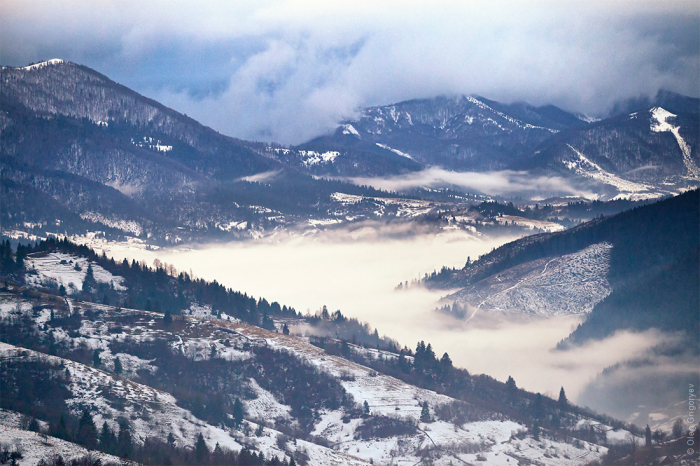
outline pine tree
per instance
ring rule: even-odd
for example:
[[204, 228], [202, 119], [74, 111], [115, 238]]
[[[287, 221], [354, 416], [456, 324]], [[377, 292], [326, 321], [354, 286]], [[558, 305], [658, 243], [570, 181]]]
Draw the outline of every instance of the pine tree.
[[27, 254], [27, 247], [24, 246], [20, 244], [17, 246], [16, 253], [16, 265], [17, 269], [22, 270], [24, 267], [24, 260]]
[[566, 410], [568, 407], [568, 402], [563, 385], [560, 390], [559, 398], [558, 401], [559, 409], [562, 410]]
[[133, 446], [133, 441], [131, 432], [131, 428], [127, 419], [123, 418], [119, 420], [119, 431], [117, 439], [117, 449], [116, 453], [122, 457], [128, 457], [132, 454]]
[[436, 359], [435, 354], [430, 343], [426, 346], [425, 355], [426, 361], [430, 364], [432, 364]]
[[198, 461], [202, 461], [208, 457], [210, 453], [202, 434], [201, 432], [197, 434], [195, 448], [195, 455]]
[[70, 436], [67, 427], [64, 413], [61, 413], [60, 418], [54, 430], [52, 435], [55, 437], [66, 440], [70, 440]]
[[512, 376], [509, 376], [505, 384], [506, 392], [509, 397], [510, 397], [514, 396], [517, 392], [517, 386], [515, 381]]
[[532, 429], [532, 433], [533, 437], [535, 440], [539, 440], [540, 436], [540, 429], [539, 424], [536, 420], [535, 422]]
[[108, 453], [112, 453], [116, 445], [116, 437], [109, 427], [106, 421], [103, 424], [99, 437], [99, 441], [100, 449]]
[[101, 366], [102, 362], [100, 355], [100, 349], [95, 349], [93, 353], [93, 363], [94, 367], [98, 368]]
[[242, 423], [244, 416], [244, 408], [243, 404], [239, 398], [236, 398], [232, 410], [232, 414], [234, 425], [238, 426]]
[[363, 407], [363, 417], [369, 417], [370, 415], [370, 408], [369, 404], [365, 399]]
[[123, 369], [123, 367], [119, 357], [115, 358], [114, 366], [114, 370], [115, 374], [119, 375], [122, 373]]
[[445, 371], [449, 371], [453, 366], [453, 364], [450, 357], [449, 357], [448, 353], [445, 352], [442, 357], [440, 361], [440, 364], [444, 372]]
[[652, 433], [650, 428], [648, 424], [647, 425], [645, 429], [645, 443], [647, 447], [650, 447], [652, 443]]
[[674, 423], [672, 427], [672, 438], [677, 439], [683, 436], [683, 423], [682, 419], [678, 418]]
[[166, 327], [172, 324], [173, 318], [172, 320], [172, 316], [169, 310], [166, 310], [164, 315], [163, 318], [163, 323]]
[[532, 415], [534, 419], [539, 419], [542, 417], [544, 408], [542, 395], [538, 392], [536, 395], [535, 401], [533, 404], [532, 411]]
[[431, 422], [431, 420], [428, 402], [424, 401], [422, 408], [420, 419], [421, 422], [427, 423]]
[[84, 409], [81, 417], [79, 423], [75, 438], [76, 440], [89, 449], [94, 449], [97, 444], [97, 430], [92, 417], [87, 409]]
[[88, 266], [85, 277], [83, 280], [82, 291], [88, 293], [92, 292], [92, 290], [97, 288], [97, 284], [94, 276], [94, 272], [91, 263], [88, 263]]

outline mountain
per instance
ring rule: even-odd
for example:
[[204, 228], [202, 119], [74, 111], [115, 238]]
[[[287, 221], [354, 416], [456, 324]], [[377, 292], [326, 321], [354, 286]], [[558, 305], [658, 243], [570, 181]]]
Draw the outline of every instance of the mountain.
[[0, 172], [4, 199], [1, 220], [4, 230], [27, 229], [43, 234], [47, 232], [79, 234], [97, 230], [114, 239], [135, 236], [157, 242], [174, 242], [257, 236], [275, 228], [327, 217], [334, 205], [331, 195], [338, 192], [356, 195], [388, 195], [375, 190], [332, 181], [317, 180], [298, 169], [281, 163], [264, 145], [238, 140], [218, 133], [181, 114], [114, 82], [89, 68], [59, 59], [21, 68], [2, 67], [0, 75], [3, 84], [0, 90]]
[[[166, 164], [179, 171], [183, 171], [183, 166], [213, 179], [226, 179], [254, 174], [280, 167], [276, 163], [254, 152], [241, 141], [218, 133], [181, 114], [114, 82], [97, 72], [81, 65], [55, 59], [43, 63], [22, 68], [3, 67], [1, 73], [3, 85], [0, 95], [3, 107], [15, 111], [24, 110], [33, 117], [51, 120], [55, 117], [61, 116], [76, 120], [87, 120], [97, 128], [103, 128], [109, 134], [131, 131], [133, 141], [127, 140], [131, 145], [166, 156], [165, 160], [150, 156], [151, 160]], [[112, 175], [114, 183], [118, 185], [131, 185], [135, 183], [128, 173], [115, 171]], [[13, 123], [6, 120], [2, 124], [3, 130]], [[35, 163], [47, 163], [45, 158]], [[135, 190], [143, 186], [136, 183]], [[140, 133], [144, 137], [133, 137]]]
[[683, 112], [672, 113], [661, 107], [653, 107], [595, 122], [585, 127], [564, 131], [543, 142], [537, 149], [533, 157], [523, 161], [513, 168], [526, 169], [538, 169], [582, 178], [608, 186], [619, 192], [621, 197], [639, 199], [655, 195], [661, 190], [699, 184], [700, 177], [698, 145], [700, 141], [700, 101], [695, 99], [697, 105], [694, 112], [687, 111], [687, 106], [682, 106]]
[[448, 298], [454, 305], [448, 310], [463, 318], [472, 318], [476, 313], [509, 314], [516, 317], [567, 314], [587, 314], [587, 319], [570, 337], [571, 343], [581, 343], [591, 339], [602, 339], [621, 329], [647, 330], [651, 328], [694, 335], [700, 332], [697, 310], [700, 306], [700, 278], [698, 274], [700, 191], [694, 190], [678, 196], [607, 217], [595, 219], [565, 231], [530, 236], [507, 244], [458, 269], [444, 269], [424, 281], [428, 287], [444, 289], [461, 288]]
[[[484, 172], [500, 170], [527, 171], [535, 175], [558, 176], [589, 190], [601, 198], [648, 199], [681, 192], [700, 183], [698, 145], [700, 138], [700, 100], [664, 91], [652, 100], [644, 100], [617, 107], [611, 117], [595, 121], [574, 115], [553, 106], [534, 107], [526, 103], [504, 104], [476, 96], [443, 97], [408, 101], [386, 106], [363, 108], [357, 118], [342, 123], [333, 134], [319, 137], [288, 151], [285, 156], [313, 173], [337, 176], [382, 176], [403, 174], [430, 167], [439, 167], [447, 170]], [[303, 157], [308, 152], [333, 155], [310, 162]], [[622, 108], [634, 108], [630, 112], [620, 113]]]
[[[564, 395], [558, 400], [519, 389], [511, 378], [506, 384], [453, 366], [447, 353], [440, 358], [422, 341], [413, 352], [373, 333], [370, 327], [337, 313], [303, 317], [292, 309], [239, 293], [166, 267], [151, 268], [135, 262], [118, 263], [64, 240], [52, 240], [12, 251], [4, 241], [0, 250], [4, 288], [0, 291], [0, 384], [0, 436], [9, 429], [9, 420], [24, 418], [26, 442], [36, 442], [32, 429], [45, 436], [46, 445], [76, 442], [86, 448], [148, 464], [255, 464], [280, 465], [284, 461], [313, 465], [381, 463], [518, 462], [577, 465], [621, 456], [629, 439], [642, 443], [636, 428], [571, 404]], [[258, 462], [244, 463], [240, 455], [254, 455]], [[314, 337], [315, 332], [338, 335], [334, 338]]]
[[[574, 358], [584, 348], [592, 349], [601, 340], [610, 339], [601, 344], [613, 351], [628, 338], [644, 339], [652, 347], [639, 349], [630, 358], [604, 370], [584, 388], [578, 402], [641, 426], [648, 424], [655, 428], [669, 430], [685, 415], [682, 399], [687, 395], [687, 387], [700, 383], [697, 370], [700, 297], [700, 191], [694, 190], [684, 194], [607, 217], [601, 217], [564, 231], [534, 235], [507, 244], [466, 264], [462, 269], [444, 269], [423, 281], [427, 287], [453, 290], [436, 310], [473, 325], [498, 325], [505, 321], [544, 320], [560, 316], [579, 316], [582, 322], [556, 346], [556, 351]], [[646, 331], [645, 335], [629, 335]]]
[[[297, 150], [336, 151], [339, 155], [333, 169], [346, 175], [383, 175], [400, 173], [428, 166], [438, 166], [452, 170], [469, 171], [499, 170], [509, 167], [518, 157], [531, 151], [537, 144], [564, 129], [585, 126], [585, 122], [573, 115], [553, 106], [535, 107], [522, 103], [506, 105], [477, 96], [458, 96], [406, 101], [392, 105], [362, 109], [359, 117], [343, 123], [332, 135], [320, 137], [296, 147]], [[394, 163], [393, 167], [388, 167], [385, 159]], [[374, 159], [382, 160], [376, 165], [371, 165]], [[330, 166], [325, 171], [332, 173]]]

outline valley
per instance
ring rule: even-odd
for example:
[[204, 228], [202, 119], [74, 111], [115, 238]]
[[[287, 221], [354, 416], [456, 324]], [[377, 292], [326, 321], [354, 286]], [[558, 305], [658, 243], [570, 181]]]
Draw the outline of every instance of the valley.
[[684, 453], [683, 442], [695, 425], [685, 421], [682, 405], [686, 385], [697, 385], [699, 256], [698, 99], [661, 89], [653, 99], [631, 101], [597, 120], [550, 105], [503, 103], [474, 94], [444, 95], [358, 109], [327, 133], [291, 146], [226, 136], [81, 64], [54, 59], [23, 67], [3, 66], [0, 72], [0, 236], [0, 460], [32, 464], [183, 464], [318, 465], [351, 464], [538, 464], [545, 465], [628, 464], [663, 457], [685, 465], [697, 460], [697, 452]]

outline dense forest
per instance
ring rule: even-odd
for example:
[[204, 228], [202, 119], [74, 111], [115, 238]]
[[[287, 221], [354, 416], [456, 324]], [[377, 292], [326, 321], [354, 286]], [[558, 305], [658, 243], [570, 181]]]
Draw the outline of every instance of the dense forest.
[[608, 278], [613, 290], [607, 298], [596, 306], [588, 319], [572, 336], [572, 341], [582, 341], [588, 338], [602, 338], [619, 329], [629, 328], [640, 330], [651, 328], [686, 332], [690, 335], [697, 335], [700, 325], [697, 315], [699, 306], [700, 282], [698, 275], [698, 249], [700, 245], [700, 190], [693, 190], [672, 198], [632, 209], [610, 217], [601, 217], [562, 232], [534, 235], [505, 245], [473, 261], [468, 261], [463, 270], [444, 269], [425, 280], [425, 285], [431, 287], [464, 287], [523, 263], [541, 258], [558, 256], [575, 252], [596, 243], [607, 242], [613, 244]]
[[[164, 264], [153, 268], [145, 264], [134, 261], [130, 262], [126, 260], [118, 262], [96, 253], [90, 248], [72, 243], [68, 240], [51, 237], [34, 245], [18, 245], [14, 255], [9, 241], [3, 241], [0, 247], [0, 260], [2, 264], [4, 278], [23, 283], [25, 275], [32, 272], [24, 269], [24, 260], [28, 254], [39, 254], [51, 252], [61, 252], [87, 258], [111, 273], [125, 278], [128, 290], [124, 291], [115, 290], [109, 283], [99, 283], [87, 272], [82, 288], [73, 297], [85, 301], [116, 305], [128, 308], [180, 315], [194, 303], [211, 306], [212, 314], [223, 314], [264, 328], [275, 329], [270, 317], [298, 317], [297, 311], [275, 302], [270, 303], [263, 298], [257, 300], [244, 293], [237, 292], [218, 283], [193, 278], [186, 272], [178, 272]], [[66, 289], [56, 283], [45, 283], [44, 291], [60, 295], [66, 295]]]

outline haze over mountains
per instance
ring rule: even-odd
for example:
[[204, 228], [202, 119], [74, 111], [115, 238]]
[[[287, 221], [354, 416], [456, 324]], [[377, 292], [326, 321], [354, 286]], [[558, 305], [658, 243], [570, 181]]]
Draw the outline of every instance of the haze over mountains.
[[[431, 318], [472, 325], [578, 316], [585, 321], [558, 346], [563, 358], [575, 358], [576, 349], [600, 340], [612, 342], [624, 331], [653, 332], [674, 338], [610, 369], [586, 389], [588, 403], [629, 380], [626, 371], [643, 361], [651, 376], [637, 378], [648, 386], [663, 362], [678, 368], [670, 380], [695, 383], [696, 374], [685, 365], [698, 354], [691, 344], [698, 331], [698, 213], [700, 101], [664, 91], [650, 101], [627, 102], [608, 118], [596, 121], [550, 106], [504, 104], [476, 96], [438, 97], [363, 109], [358, 118], [341, 122], [335, 132], [293, 147], [242, 140], [223, 135], [84, 66], [56, 59], [20, 68], [3, 67], [0, 73], [0, 178], [2, 185], [2, 229], [15, 248], [3, 240], [0, 327], [3, 356], [16, 362], [2, 368], [13, 385], [34, 384], [31, 401], [13, 395], [2, 398], [6, 420], [22, 414], [41, 420], [55, 437], [130, 458], [166, 451], [182, 459], [198, 451], [214, 454], [215, 442], [236, 451], [258, 450], [274, 465], [273, 456], [313, 464], [384, 462], [466, 462], [572, 464], [615, 460], [641, 441], [636, 428], [574, 406], [563, 392], [558, 401], [485, 376], [473, 376], [421, 341], [414, 352], [338, 311], [301, 315], [291, 307], [221, 286], [222, 276], [209, 283], [157, 261], [152, 269], [141, 262], [120, 262], [56, 237], [73, 237], [85, 244], [99, 238], [142, 248], [257, 238], [310, 237], [325, 229], [348, 242], [458, 232], [472, 241], [526, 236], [454, 269], [445, 268], [396, 290], [420, 286], [451, 291]], [[653, 399], [643, 412], [634, 404], [614, 412], [625, 420], [667, 428], [681, 417], [667, 399]], [[128, 453], [104, 440], [85, 442], [80, 434], [92, 413], [113, 432], [133, 430], [136, 440]], [[50, 378], [61, 395], [60, 410], [32, 408]], [[403, 187], [389, 191], [367, 186], [373, 180], [405, 182]], [[40, 440], [21, 429], [11, 433], [39, 450]], [[183, 372], [206, 397], [177, 385]], [[489, 191], [485, 179], [512, 186], [509, 191]], [[438, 183], [423, 181], [436, 174], [451, 174]], [[323, 273], [333, 274], [342, 265], [324, 264]], [[677, 455], [678, 437], [663, 450]], [[160, 426], [178, 421], [178, 435]], [[15, 243], [47, 239], [28, 249]]]
[[[542, 191], [550, 195], [586, 192], [602, 199], [654, 199], [698, 184], [698, 100], [666, 92], [634, 111], [592, 123], [552, 106], [533, 107], [524, 103], [507, 105], [474, 96], [410, 101], [388, 106], [365, 109], [357, 120], [345, 122], [332, 134], [292, 148], [234, 139], [220, 134], [175, 111], [115, 83], [91, 69], [56, 59], [25, 68], [2, 68], [2, 175], [11, 208], [4, 212], [6, 225], [36, 224], [43, 227], [60, 221], [66, 231], [87, 231], [94, 222], [109, 234], [145, 235], [171, 242], [202, 236], [245, 237], [309, 221], [344, 222], [348, 219], [402, 216], [400, 212], [420, 212], [420, 203], [387, 200], [398, 196], [327, 179], [332, 176], [352, 181], [353, 177], [416, 177], [418, 187], [423, 173], [481, 172], [486, 178], [519, 176], [520, 186], [533, 174], [545, 181]], [[490, 194], [447, 181], [441, 185], [458, 189], [445, 195], [416, 191], [410, 196], [453, 203], [466, 193]], [[347, 198], [337, 194], [357, 196], [349, 216]]]
[[[650, 190], [662, 183], [679, 182], [684, 178], [697, 179], [698, 100], [666, 92], [660, 92], [653, 102], [640, 102], [633, 112], [615, 115], [605, 120], [593, 121], [583, 116], [573, 115], [553, 106], [535, 108], [525, 103], [506, 105], [476, 96], [466, 96], [410, 101], [388, 106], [364, 109], [361, 116], [340, 126], [333, 135], [321, 137], [299, 146], [303, 150], [336, 151], [348, 155], [352, 163], [339, 157], [327, 164], [319, 163], [318, 172], [333, 172], [345, 175], [388, 175], [401, 173], [406, 170], [437, 166], [448, 170], [477, 172], [510, 169], [546, 170], [565, 176], [587, 178], [611, 185], [624, 192]], [[393, 166], [389, 168], [368, 162], [376, 158], [393, 160]]]

